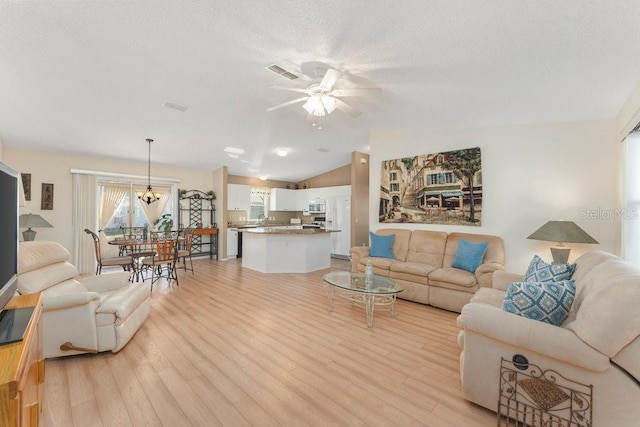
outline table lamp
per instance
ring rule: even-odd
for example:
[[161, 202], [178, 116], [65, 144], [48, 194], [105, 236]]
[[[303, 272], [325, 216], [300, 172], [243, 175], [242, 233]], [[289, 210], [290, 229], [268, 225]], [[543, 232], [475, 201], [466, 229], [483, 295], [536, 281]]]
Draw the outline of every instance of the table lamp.
[[549, 221], [529, 236], [526, 238], [535, 240], [550, 241], [558, 242], [558, 246], [550, 248], [552, 254], [553, 262], [557, 264], [562, 264], [567, 263], [569, 257], [570, 249], [564, 246], [564, 243], [598, 243], [597, 241], [572, 221]]
[[30, 241], [34, 240], [36, 235], [36, 231], [32, 230], [32, 227], [39, 228], [52, 228], [54, 227], [38, 214], [23, 214], [19, 216], [19, 227], [24, 228], [28, 228], [22, 233], [24, 241]]

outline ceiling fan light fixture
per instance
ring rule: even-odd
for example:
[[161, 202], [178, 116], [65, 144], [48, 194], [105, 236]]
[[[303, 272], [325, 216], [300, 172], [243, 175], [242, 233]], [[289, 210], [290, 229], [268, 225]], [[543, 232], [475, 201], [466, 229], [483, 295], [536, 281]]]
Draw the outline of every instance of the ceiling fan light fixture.
[[281, 157], [284, 157], [288, 155], [289, 151], [288, 149], [284, 148], [280, 148], [276, 150], [276, 154]]
[[337, 102], [335, 98], [323, 92], [318, 92], [309, 97], [309, 98], [302, 107], [310, 114], [318, 117], [330, 114], [335, 110]]
[[336, 106], [336, 99], [330, 95], [322, 94], [321, 96], [320, 94], [320, 99], [325, 110], [326, 110], [326, 114], [330, 114], [335, 110]]
[[304, 109], [310, 114], [316, 116], [322, 116], [326, 115], [324, 105], [319, 95], [314, 95], [310, 96], [303, 106]]

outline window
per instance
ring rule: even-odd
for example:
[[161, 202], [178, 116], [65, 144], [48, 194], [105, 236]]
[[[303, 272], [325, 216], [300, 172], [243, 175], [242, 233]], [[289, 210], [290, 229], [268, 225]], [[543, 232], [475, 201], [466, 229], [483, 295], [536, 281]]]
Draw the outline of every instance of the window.
[[640, 205], [640, 175], [640, 132], [631, 133], [625, 140], [624, 165], [624, 208], [622, 212], [622, 219], [623, 231], [622, 235], [623, 255], [625, 259], [637, 265], [640, 265], [640, 223], [639, 219]]
[[441, 172], [440, 173], [432, 174], [427, 175], [427, 185], [446, 184], [453, 184], [458, 183], [458, 179], [454, 172]]
[[391, 173], [390, 174], [390, 180], [392, 181], [396, 181], [397, 179], [397, 172], [393, 172]]
[[390, 191], [394, 191], [395, 192], [399, 191], [399, 184], [397, 183], [394, 183], [390, 184]]
[[152, 183], [153, 191], [161, 194], [160, 200], [150, 205], [145, 204], [137, 198], [136, 191], [146, 188], [146, 184], [135, 183], [131, 181], [98, 181], [98, 190], [99, 216], [98, 220], [100, 228], [104, 230], [105, 235], [110, 236], [119, 235], [121, 232], [120, 227], [136, 227], [147, 226], [150, 230], [154, 228], [153, 222], [165, 213], [172, 214], [174, 209], [175, 192], [172, 186]]
[[261, 188], [252, 188], [250, 195], [250, 203], [248, 215], [248, 220], [256, 220], [265, 219], [268, 213], [267, 208], [268, 195], [270, 194], [270, 188], [259, 187]]

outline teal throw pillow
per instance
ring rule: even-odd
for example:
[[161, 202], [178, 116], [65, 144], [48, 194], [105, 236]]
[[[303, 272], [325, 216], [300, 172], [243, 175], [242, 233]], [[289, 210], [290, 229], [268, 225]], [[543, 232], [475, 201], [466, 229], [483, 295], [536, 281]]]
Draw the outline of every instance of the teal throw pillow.
[[370, 232], [371, 245], [370, 252], [370, 257], [382, 257], [386, 258], [395, 259], [395, 257], [392, 249], [395, 236], [394, 234], [383, 236]]
[[562, 281], [571, 279], [571, 277], [576, 268], [576, 264], [549, 264], [542, 260], [539, 256], [535, 255], [530, 264], [526, 272], [523, 280], [526, 282], [531, 282]]
[[452, 267], [462, 269], [474, 273], [483, 260], [486, 250], [488, 246], [488, 242], [473, 243], [462, 239], [460, 239], [455, 257], [452, 263]]
[[558, 326], [562, 324], [568, 315], [575, 297], [576, 289], [575, 284], [573, 280], [565, 280], [563, 281], [529, 282], [516, 282], [509, 285], [503, 303], [502, 307], [504, 311], [519, 315], [527, 318], [540, 321]]

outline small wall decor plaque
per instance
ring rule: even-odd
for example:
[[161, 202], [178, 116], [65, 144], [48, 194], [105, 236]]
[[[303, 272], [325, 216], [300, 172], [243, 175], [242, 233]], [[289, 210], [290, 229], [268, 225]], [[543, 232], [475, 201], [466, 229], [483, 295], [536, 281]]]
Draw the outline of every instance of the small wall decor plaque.
[[41, 207], [42, 210], [53, 210], [54, 184], [50, 183], [42, 183]]
[[21, 173], [21, 175], [23, 187], [25, 199], [26, 201], [30, 201], [31, 199], [31, 174], [29, 173]]

